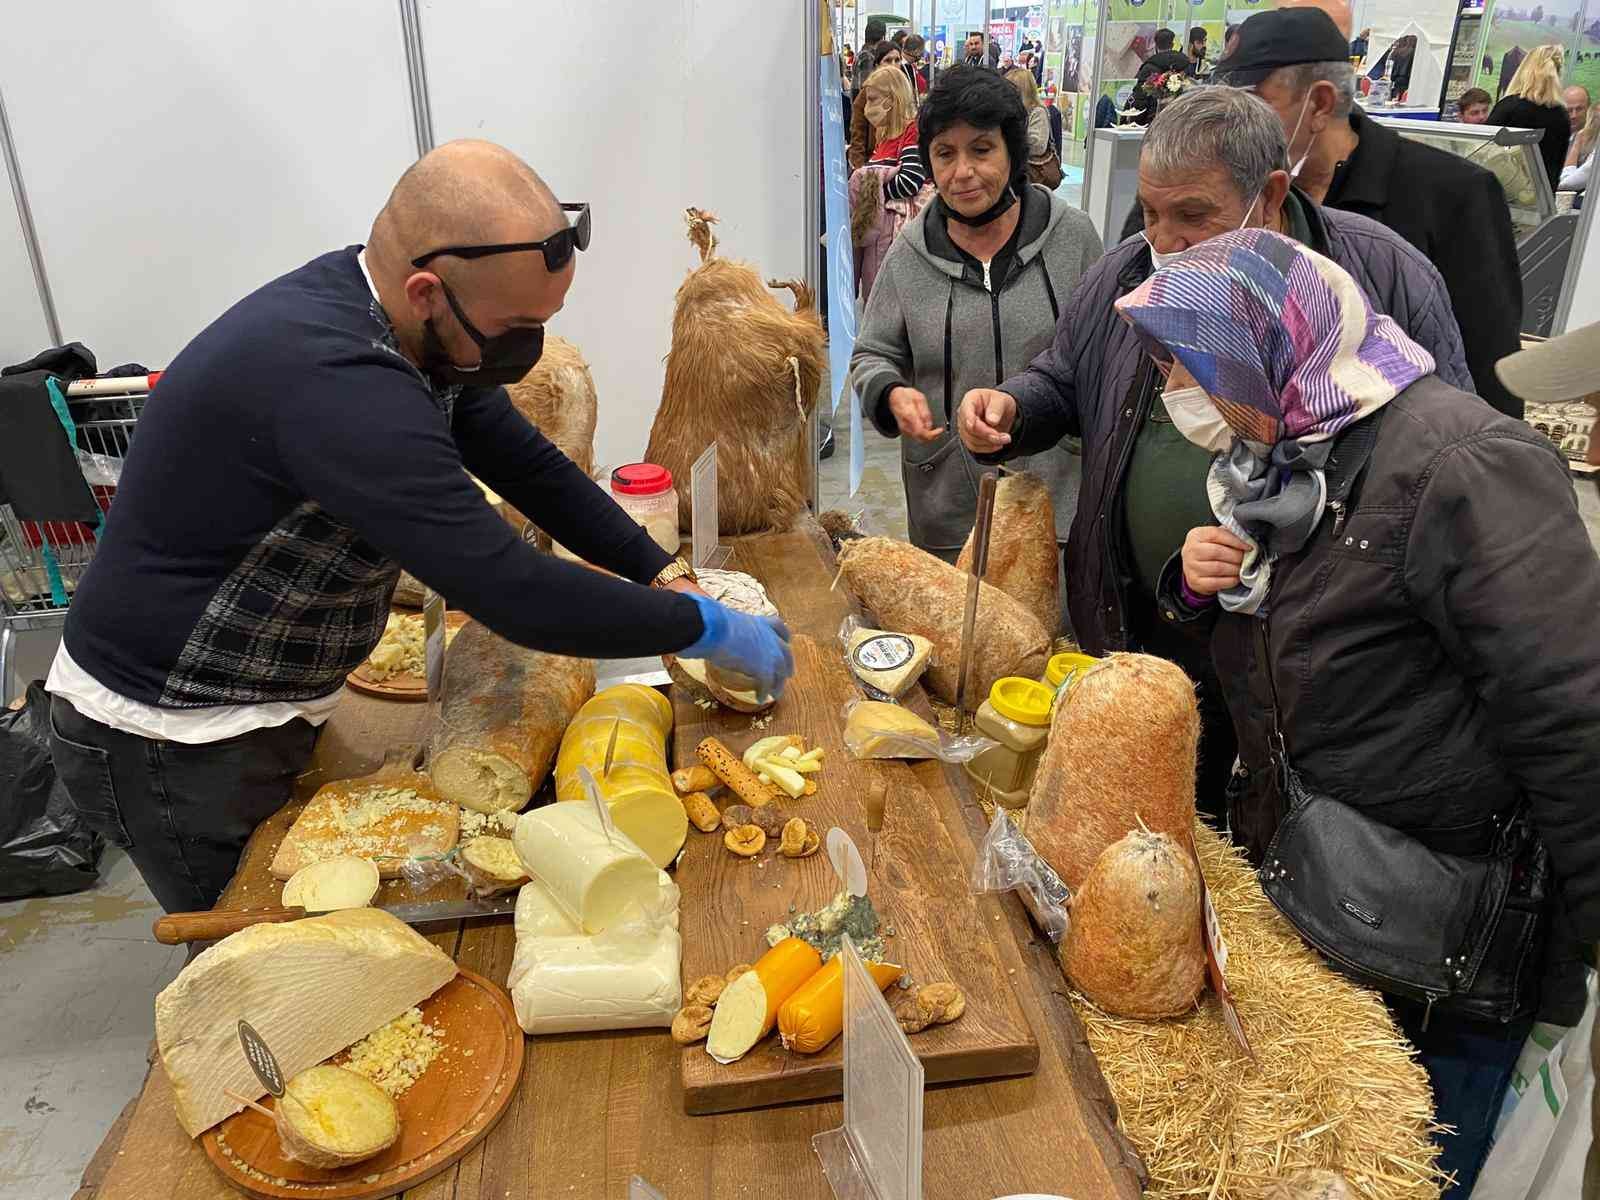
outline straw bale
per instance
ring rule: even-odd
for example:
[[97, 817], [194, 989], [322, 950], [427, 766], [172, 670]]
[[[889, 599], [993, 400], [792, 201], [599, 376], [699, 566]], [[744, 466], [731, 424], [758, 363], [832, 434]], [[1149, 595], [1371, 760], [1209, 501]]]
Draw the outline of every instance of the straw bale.
[[[1056, 539], [1054, 509], [1049, 491], [1041, 479], [1030, 472], [1001, 477], [996, 492], [985, 580], [1020, 602], [1052, 636], [1061, 627], [1060, 558]], [[973, 535], [969, 535], [956, 563], [958, 570], [969, 571], [973, 548]]]
[[1073, 890], [1081, 886], [1097, 857], [1142, 822], [1150, 831], [1169, 834], [1182, 843], [1195, 817], [1195, 770], [1199, 723], [1194, 686], [1180, 668], [1165, 660], [1141, 654], [1116, 654], [1081, 674], [1057, 708], [1049, 741], [1029, 794], [1030, 835], [1037, 850]]
[[[935, 695], [952, 705], [956, 697], [968, 576], [942, 560], [906, 543], [876, 536], [848, 542], [837, 556], [842, 574], [858, 599], [884, 629], [926, 637], [934, 646], [934, 659], [924, 678]], [[967, 707], [974, 710], [988, 695], [994, 680], [1006, 676], [1042, 677], [1052, 639], [1028, 611], [1008, 594], [984, 582], [980, 587]]]
[[1378, 995], [1337, 976], [1309, 949], [1266, 899], [1242, 854], [1198, 821], [1193, 832], [1199, 857], [1229, 950], [1227, 980], [1258, 1063], [1252, 1065], [1224, 1028], [1218, 1001], [1210, 994], [1186, 1017], [1155, 1021], [1110, 1017], [1076, 992], [1070, 998], [1119, 1109], [1119, 1122], [1150, 1171], [1149, 1198], [1267, 1200], [1285, 1178], [1315, 1167], [1343, 1175], [1351, 1196], [1372, 1200], [1428, 1200], [1439, 1195], [1429, 1081]]

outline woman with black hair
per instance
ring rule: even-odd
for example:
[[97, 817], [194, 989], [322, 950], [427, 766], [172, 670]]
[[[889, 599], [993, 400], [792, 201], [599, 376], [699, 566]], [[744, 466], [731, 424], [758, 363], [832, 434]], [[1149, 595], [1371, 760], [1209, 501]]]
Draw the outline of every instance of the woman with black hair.
[[[866, 415], [886, 437], [900, 437], [911, 542], [953, 562], [973, 524], [980, 468], [952, 433], [951, 416], [967, 388], [996, 386], [1050, 344], [1058, 317], [1083, 271], [1101, 255], [1101, 242], [1085, 214], [1027, 180], [1027, 115], [1017, 91], [1003, 76], [963, 65], [944, 73], [930, 92], [918, 118], [919, 146], [938, 195], [907, 224], [883, 261], [858, 335], [850, 369]], [[1052, 491], [1059, 540], [1064, 542], [1076, 505], [1079, 475], [1076, 454], [1060, 446], [1017, 463], [1041, 476]]]

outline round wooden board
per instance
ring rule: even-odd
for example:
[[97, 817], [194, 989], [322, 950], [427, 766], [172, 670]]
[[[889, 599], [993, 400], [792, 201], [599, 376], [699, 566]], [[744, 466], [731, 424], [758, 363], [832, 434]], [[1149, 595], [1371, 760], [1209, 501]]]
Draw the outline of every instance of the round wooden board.
[[[426, 679], [422, 676], [412, 675], [396, 675], [382, 681], [373, 680], [366, 675], [367, 664], [365, 662], [347, 676], [346, 685], [355, 691], [380, 698], [404, 701], [425, 701], [427, 697]], [[448, 610], [446, 614], [447, 629], [458, 629], [470, 620], [468, 614], [455, 610]]]
[[[397, 1099], [402, 1125], [399, 1141], [382, 1154], [340, 1170], [321, 1170], [284, 1158], [272, 1121], [247, 1108], [201, 1135], [205, 1154], [228, 1182], [247, 1195], [265, 1200], [369, 1200], [389, 1196], [423, 1182], [459, 1159], [494, 1127], [514, 1096], [524, 1061], [524, 1038], [506, 992], [464, 967], [455, 978], [419, 1005], [425, 1022], [442, 1030], [443, 1050], [414, 1085]], [[270, 1109], [275, 1102], [268, 1096], [261, 1102]]]

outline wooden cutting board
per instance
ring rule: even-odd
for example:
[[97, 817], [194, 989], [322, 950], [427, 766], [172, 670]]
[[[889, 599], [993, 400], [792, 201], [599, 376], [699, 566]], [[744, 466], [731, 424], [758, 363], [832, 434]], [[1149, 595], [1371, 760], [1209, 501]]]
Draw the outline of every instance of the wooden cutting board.
[[[372, 858], [377, 864], [381, 879], [401, 877], [406, 859], [443, 856], [456, 846], [459, 830], [459, 808], [439, 797], [428, 776], [412, 769], [416, 747], [405, 747], [388, 755], [383, 766], [369, 775], [327, 783], [318, 789], [293, 822], [269, 867], [275, 878], [286, 879], [308, 864], [343, 855]], [[369, 821], [358, 811], [363, 798], [383, 789], [410, 789], [429, 804], [426, 811], [396, 811]]]
[[[827, 751], [817, 796], [782, 803], [781, 810], [814, 823], [823, 839], [833, 825], [847, 830], [870, 865], [873, 844], [865, 826], [864, 800], [873, 774], [881, 774], [888, 787], [888, 803], [868, 893], [889, 931], [886, 957], [905, 966], [917, 984], [950, 981], [961, 987], [968, 1001], [962, 1019], [911, 1036], [910, 1043], [924, 1064], [927, 1083], [1027, 1074], [1036, 1069], [1040, 1051], [993, 942], [999, 931], [984, 926], [958, 852], [927, 793], [903, 763], [858, 762], [844, 747], [842, 709], [858, 696], [836, 643], [796, 635], [793, 644], [796, 673], [766, 728], [753, 728], [750, 718], [720, 711], [708, 714], [674, 688], [676, 763], [694, 763], [694, 747], [707, 734], [717, 734], [737, 755], [758, 737], [798, 732]], [[740, 859], [723, 848], [721, 833], [701, 834], [693, 829], [678, 870], [684, 984], [758, 958], [766, 949], [764, 931], [798, 911], [815, 911], [832, 899], [839, 887], [824, 851], [801, 861], [779, 857], [773, 841], [758, 859]], [[790, 1054], [774, 1033], [734, 1064], [718, 1065], [700, 1043], [683, 1050], [681, 1066], [685, 1110], [692, 1114], [721, 1112], [841, 1094], [843, 1038], [815, 1055]], [[718, 794], [719, 807], [738, 800]]]
[[[397, 1099], [402, 1129], [397, 1143], [373, 1158], [338, 1170], [320, 1170], [284, 1157], [272, 1121], [251, 1109], [245, 1109], [201, 1135], [205, 1153], [224, 1178], [247, 1195], [265, 1200], [320, 1198], [324, 1200], [364, 1200], [396, 1194], [439, 1173], [460, 1158], [492, 1129], [516, 1094], [524, 1057], [524, 1040], [507, 993], [480, 976], [465, 969], [419, 1006], [426, 1023], [441, 1029], [442, 1050], [418, 1080]], [[269, 1109], [275, 1104], [269, 1096], [261, 1102]], [[345, 1060], [343, 1054], [330, 1060], [336, 1065]]]
[[[370, 674], [369, 663], [364, 662], [347, 676], [346, 683], [352, 690], [380, 698], [412, 702], [424, 701], [428, 698], [425, 675], [397, 674], [378, 680]], [[471, 619], [466, 613], [455, 610], [446, 610], [446, 631], [457, 631]], [[417, 614], [399, 613], [404, 617], [412, 617]]]

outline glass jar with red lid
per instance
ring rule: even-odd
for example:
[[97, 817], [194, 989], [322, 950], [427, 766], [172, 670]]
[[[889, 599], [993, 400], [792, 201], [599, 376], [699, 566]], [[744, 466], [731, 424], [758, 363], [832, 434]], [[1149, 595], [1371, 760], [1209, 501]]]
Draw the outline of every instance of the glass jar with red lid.
[[649, 463], [633, 463], [616, 468], [610, 476], [610, 491], [615, 502], [648, 531], [655, 541], [669, 554], [677, 554], [680, 542], [678, 508], [678, 497], [671, 472], [662, 466]]

